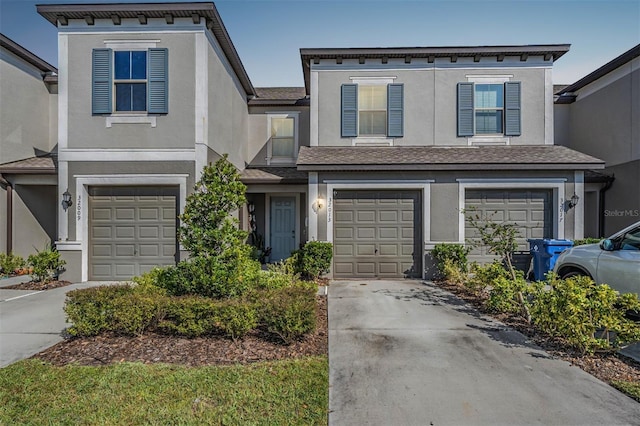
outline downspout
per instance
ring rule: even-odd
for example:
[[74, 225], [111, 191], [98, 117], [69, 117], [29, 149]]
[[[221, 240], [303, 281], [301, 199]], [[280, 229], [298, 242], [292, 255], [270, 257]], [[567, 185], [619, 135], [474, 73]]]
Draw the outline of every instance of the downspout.
[[598, 224], [598, 228], [599, 233], [598, 237], [605, 237], [604, 233], [605, 207], [605, 192], [611, 188], [613, 183], [615, 179], [615, 175], [607, 176], [607, 181], [604, 187], [599, 190], [599, 212], [600, 216]]
[[13, 219], [12, 215], [13, 209], [13, 189], [10, 183], [0, 173], [0, 183], [6, 190], [6, 209], [7, 213], [6, 228], [6, 253], [8, 254], [12, 252], [12, 225]]

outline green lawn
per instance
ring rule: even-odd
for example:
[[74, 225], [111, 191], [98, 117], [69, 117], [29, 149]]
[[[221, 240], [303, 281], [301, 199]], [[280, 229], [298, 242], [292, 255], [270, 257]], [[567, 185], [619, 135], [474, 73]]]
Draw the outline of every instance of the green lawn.
[[22, 361], [0, 370], [0, 424], [54, 424], [58, 425], [95, 424], [107, 425], [122, 424], [279, 424], [322, 424], [326, 425], [328, 408], [328, 363], [326, 357], [312, 357], [296, 360], [264, 363], [242, 366], [187, 368], [180, 366], [125, 363], [101, 367], [68, 366], [56, 367], [34, 360]]

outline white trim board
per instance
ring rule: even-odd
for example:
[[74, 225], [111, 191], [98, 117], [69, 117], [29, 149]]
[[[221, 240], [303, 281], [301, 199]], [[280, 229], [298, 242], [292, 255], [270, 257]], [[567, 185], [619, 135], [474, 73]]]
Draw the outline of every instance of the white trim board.
[[170, 148], [164, 149], [149, 149], [127, 148], [120, 149], [86, 148], [65, 148], [59, 150], [59, 161], [101, 161], [99, 162], [107, 161], [196, 161], [195, 148], [179, 149], [174, 149]]
[[520, 178], [510, 179], [507, 178], [503, 179], [457, 179], [459, 186], [458, 203], [459, 210], [458, 243], [465, 244], [465, 217], [462, 210], [465, 208], [466, 192], [467, 189], [553, 189], [553, 216], [552, 214], [553, 228], [552, 232], [556, 239], [563, 239], [565, 234], [564, 227], [564, 212], [563, 208], [565, 197], [565, 183], [567, 179], [563, 178], [546, 178], [536, 179]]
[[430, 205], [431, 195], [430, 186], [433, 180], [413, 181], [378, 181], [374, 180], [360, 181], [350, 181], [328, 180], [323, 183], [327, 183], [326, 204], [326, 228], [327, 236], [326, 241], [333, 243], [333, 225], [332, 221], [333, 217], [333, 191], [337, 189], [350, 190], [418, 190], [421, 192], [422, 204], [422, 238], [423, 240], [421, 257], [422, 267], [422, 277], [425, 278], [424, 257], [425, 253], [424, 248], [426, 241], [430, 241], [430, 229], [431, 225], [430, 216]]
[[139, 185], [139, 186], [154, 185], [179, 186], [178, 215], [184, 210], [187, 192], [187, 174], [160, 175], [158, 174], [143, 174], [135, 175], [74, 175], [76, 182], [76, 200], [74, 203], [76, 214], [76, 238], [75, 243], [81, 243], [81, 279], [83, 282], [88, 280], [89, 265], [88, 254], [88, 237], [89, 233], [88, 228], [89, 208], [88, 204], [89, 197], [88, 190], [89, 186], [108, 186]]

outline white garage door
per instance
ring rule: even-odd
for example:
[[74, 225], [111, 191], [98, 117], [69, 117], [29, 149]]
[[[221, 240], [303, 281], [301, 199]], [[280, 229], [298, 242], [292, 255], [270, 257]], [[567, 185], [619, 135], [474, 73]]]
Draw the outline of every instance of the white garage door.
[[127, 280], [151, 269], [156, 266], [171, 265], [175, 264], [177, 250], [176, 227], [176, 212], [178, 189], [169, 187], [92, 187], [88, 190], [90, 195], [89, 206], [90, 213], [89, 222], [89, 275], [91, 280]]

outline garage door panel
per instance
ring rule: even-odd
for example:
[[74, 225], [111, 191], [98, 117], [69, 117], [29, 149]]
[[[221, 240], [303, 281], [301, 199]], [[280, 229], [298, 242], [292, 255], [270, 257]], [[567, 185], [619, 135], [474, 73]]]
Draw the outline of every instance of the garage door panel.
[[156, 266], [175, 264], [175, 256], [177, 251], [176, 224], [177, 188], [165, 187], [90, 187], [89, 191], [90, 219], [90, 243], [89, 258], [91, 279], [126, 280]]
[[422, 249], [415, 247], [420, 245], [420, 196], [418, 191], [385, 191], [334, 191], [334, 274], [337, 278], [358, 277], [405, 277], [404, 271], [411, 269], [419, 271], [421, 267], [404, 268], [405, 264], [414, 265], [413, 253]]
[[528, 218], [528, 212], [525, 210], [511, 210], [507, 212], [507, 214], [509, 221], [516, 222], [525, 222], [529, 221]]

